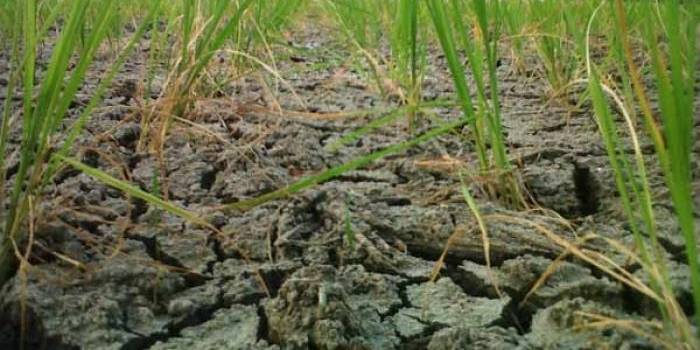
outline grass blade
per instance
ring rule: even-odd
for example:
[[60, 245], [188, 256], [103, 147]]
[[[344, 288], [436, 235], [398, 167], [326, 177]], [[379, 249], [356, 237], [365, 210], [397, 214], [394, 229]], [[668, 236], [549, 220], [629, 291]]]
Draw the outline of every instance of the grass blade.
[[224, 210], [239, 210], [244, 211], [273, 200], [287, 197], [307, 188], [327, 181], [341, 175], [346, 172], [360, 168], [373, 162], [389, 155], [394, 154], [423, 143], [463, 125], [468, 121], [462, 119], [430, 130], [427, 132], [415, 138], [388, 147], [327, 170], [318, 175], [306, 177], [296, 182], [276, 191], [271, 192], [258, 197], [234, 203], [228, 204], [223, 207]]
[[107, 185], [119, 190], [133, 197], [140, 199], [157, 208], [182, 218], [192, 223], [211, 228], [212, 226], [198, 215], [185, 209], [181, 208], [170, 202], [166, 201], [131, 184], [122, 180], [117, 179], [106, 173], [98, 169], [86, 165], [79, 161], [72, 158], [56, 155], [57, 160], [64, 162]]
[[446, 12], [443, 1], [439, 0], [427, 0], [428, 8], [440, 43], [444, 53], [453, 79], [456, 92], [464, 114], [471, 128], [478, 153], [479, 160], [482, 170], [487, 170], [489, 166], [488, 157], [484, 140], [481, 129], [475, 113], [470, 92], [465, 77], [465, 72], [459, 59], [455, 42]]

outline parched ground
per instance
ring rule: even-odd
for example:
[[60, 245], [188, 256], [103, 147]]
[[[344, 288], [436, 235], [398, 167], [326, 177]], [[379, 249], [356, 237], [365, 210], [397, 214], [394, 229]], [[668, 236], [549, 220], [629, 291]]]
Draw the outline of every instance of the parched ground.
[[[30, 269], [0, 289], [0, 349], [19, 349], [21, 320], [25, 319], [26, 348], [65, 349], [550, 349], [655, 348], [643, 338], [616, 330], [573, 329], [583, 324], [579, 311], [617, 318], [639, 318], [656, 312], [652, 302], [583, 262], [568, 257], [527, 300], [525, 295], [563, 250], [548, 234], [573, 242], [591, 232], [631, 244], [631, 237], [618, 204], [604, 149], [589, 107], [564, 107], [560, 101], [549, 101], [544, 84], [530, 72], [515, 73], [505, 57], [499, 71], [503, 116], [509, 152], [530, 195], [545, 210], [515, 211], [485, 197], [481, 189], [488, 179], [474, 179], [469, 183], [487, 223], [493, 269], [487, 270], [481, 233], [460, 191], [459, 168], [473, 169], [476, 161], [466, 127], [294, 195], [242, 212], [211, 211], [219, 205], [258, 196], [300, 179], [412, 137], [403, 118], [375, 130], [335, 150], [329, 146], [397, 106], [380, 96], [364, 68], [349, 60], [349, 53], [318, 30], [298, 32], [277, 57], [277, 67], [287, 84], [269, 79], [266, 87], [254, 73], [225, 85], [218, 98], [198, 100], [189, 118], [196, 126], [175, 122], [164, 148], [166, 181], [159, 184], [176, 204], [207, 216], [223, 235], [195, 226], [105, 186], [85, 174], [65, 168], [45, 192]], [[96, 112], [77, 148], [85, 162], [151, 190], [161, 162], [136, 147], [143, 134], [138, 112], [142, 64], [134, 62], [128, 64], [102, 108]], [[652, 171], [662, 243], [671, 258], [678, 295], [685, 307], [689, 305], [687, 267], [683, 264], [682, 243], [660, 175]], [[423, 89], [426, 100], [451, 97], [452, 84], [440, 55], [432, 54]], [[450, 237], [454, 236], [444, 266], [433, 283], [429, 279]], [[623, 263], [624, 257], [594, 240], [588, 245]], [[436, 115], [453, 120], [460, 112], [453, 108], [434, 108]], [[85, 86], [76, 107], [86, 102], [96, 81], [94, 77]], [[7, 66], [0, 64], [0, 84], [7, 84]], [[437, 123], [425, 118], [417, 131], [425, 131]]]

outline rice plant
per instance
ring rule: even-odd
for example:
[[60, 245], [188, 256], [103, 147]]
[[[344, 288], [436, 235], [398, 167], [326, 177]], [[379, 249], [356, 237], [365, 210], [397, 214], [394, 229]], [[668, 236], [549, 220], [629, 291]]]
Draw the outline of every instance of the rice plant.
[[[698, 267], [691, 184], [693, 121], [692, 105], [695, 97], [696, 41], [698, 18], [692, 15], [697, 6], [683, 7], [679, 1], [668, 1], [658, 16], [652, 5], [646, 5], [645, 12], [648, 19], [642, 26], [647, 51], [651, 58], [659, 101], [663, 137], [651, 110], [647, 91], [633, 57], [633, 53], [628, 37], [629, 29], [626, 18], [626, 11], [621, 0], [616, 0], [614, 6], [619, 49], [623, 54], [627, 71], [625, 77], [632, 83], [637, 101], [641, 106], [644, 123], [650, 138], [653, 142], [660, 167], [663, 171], [684, 240], [690, 272], [696, 318], [700, 315], [700, 271]], [[588, 74], [588, 84], [598, 123], [615, 176], [617, 187], [643, 262], [643, 267], [649, 276], [653, 288], [660, 297], [659, 308], [665, 322], [666, 330], [672, 339], [679, 339], [681, 343], [694, 348], [698, 346], [696, 336], [676, 300], [668, 276], [669, 272], [659, 243], [652, 197], [646, 167], [646, 160], [639, 144], [635, 123], [621, 99], [610, 86], [603, 84], [601, 73], [591, 61], [589, 51]], [[608, 105], [608, 100], [612, 100], [623, 113], [626, 130], [633, 142], [634, 158], [628, 161], [621, 147], [621, 141], [615, 121]], [[662, 26], [669, 44], [667, 52], [662, 52], [657, 44]], [[627, 99], [633, 95], [628, 91]]]
[[[498, 57], [498, 41], [501, 26], [500, 1], [487, 2], [482, 0], [472, 2], [474, 17], [480, 38], [478, 42], [469, 37], [467, 27], [461, 15], [466, 12], [463, 1], [452, 1], [451, 18], [447, 16], [448, 11], [443, 1], [427, 1], [428, 8], [441, 46], [445, 55], [464, 117], [469, 121], [470, 129], [477, 152], [481, 172], [496, 171], [499, 179], [494, 195], [503, 196], [512, 206], [521, 206], [525, 205], [520, 186], [513, 175], [511, 165], [506, 153], [506, 147], [501, 122], [498, 85], [498, 79], [496, 73]], [[459, 47], [466, 53], [476, 85], [478, 103], [475, 107], [470, 89], [465, 78], [466, 73], [460, 61]], [[487, 80], [490, 93], [485, 92]], [[487, 151], [490, 143], [491, 152]], [[487, 77], [483, 76], [485, 69]]]
[[443, 125], [433, 128], [422, 134], [402, 142], [354, 159], [348, 162], [323, 171], [319, 174], [305, 177], [291, 184], [279, 189], [254, 198], [244, 200], [224, 205], [221, 209], [229, 211], [235, 210], [240, 211], [245, 211], [270, 201], [288, 197], [303, 190], [323, 183], [353, 170], [359, 169], [385, 157], [404, 151], [410, 148], [427, 142], [441, 135], [452, 131], [466, 124], [464, 119], [442, 124]]
[[340, 33], [357, 52], [358, 59], [353, 56], [353, 61], [360, 61], [362, 64], [356, 63], [359, 67], [365, 63], [369, 65], [368, 69], [357, 69], [363, 72], [367, 71], [375, 86], [383, 97], [387, 97], [393, 89], [391, 83], [387, 84], [387, 73], [381, 65], [381, 60], [376, 50], [381, 44], [381, 34], [385, 29], [382, 23], [387, 22], [386, 15], [388, 4], [383, 2], [369, 1], [350, 1], [346, 0], [340, 1], [322, 0], [319, 7], [322, 13], [329, 16], [336, 25]]
[[[2, 213], [3, 228], [0, 240], [0, 282], [6, 281], [12, 275], [14, 254], [13, 246], [21, 237], [29, 209], [29, 203], [39, 197], [41, 189], [55, 173], [57, 167], [50, 160], [55, 137], [78, 90], [81, 86], [101, 44], [106, 36], [108, 25], [115, 15], [115, 1], [108, 0], [102, 1], [103, 11], [95, 18], [91, 29], [85, 38], [83, 48], [79, 46], [80, 33], [86, 21], [89, 0], [76, 0], [68, 7], [64, 25], [56, 40], [44, 77], [41, 82], [36, 82], [37, 53], [44, 31], [37, 23], [38, 5], [37, 0], [29, 0], [22, 3], [21, 12], [22, 40], [14, 41], [16, 57], [13, 61], [12, 81], [7, 90], [7, 97], [13, 96], [15, 83], [22, 86], [22, 117], [21, 121], [22, 141], [19, 147], [19, 163], [8, 199], [4, 197], [6, 182], [2, 182], [3, 203], [8, 209]], [[122, 52], [122, 56], [113, 65], [110, 73], [102, 81], [93, 95], [87, 107], [82, 110], [69, 135], [65, 136], [62, 151], [67, 151], [74, 142], [86, 120], [102, 97], [104, 91], [146, 28], [145, 24], [138, 29]], [[5, 158], [10, 155], [7, 147], [10, 130], [18, 126], [11, 121], [10, 103], [6, 103], [0, 140], [0, 150]], [[80, 55], [75, 67], [69, 68], [71, 59], [79, 51]], [[2, 180], [6, 178], [7, 165], [3, 163], [0, 168]], [[154, 8], [159, 2], [153, 2]]]
[[[193, 0], [183, 0], [182, 10], [184, 15], [181, 20], [180, 53], [174, 73], [169, 79], [166, 95], [171, 100], [176, 100], [172, 109], [174, 115], [180, 115], [191, 101], [189, 97], [195, 84], [200, 80], [201, 74], [215, 55], [225, 44], [229, 37], [234, 36], [239, 27], [242, 16], [253, 2], [249, 0], [235, 3], [233, 7], [231, 1], [223, 1], [205, 2]], [[224, 15], [232, 11], [231, 17], [226, 20]]]
[[394, 79], [398, 81], [405, 93], [404, 100], [409, 107], [408, 114], [408, 124], [410, 129], [414, 130], [417, 120], [417, 107], [420, 103], [422, 98], [421, 93], [423, 73], [422, 72], [425, 61], [425, 50], [420, 41], [419, 34], [419, 19], [421, 16], [421, 8], [420, 3], [412, 0], [399, 0], [396, 4], [396, 16], [394, 22], [390, 24], [393, 31], [391, 38], [392, 56], [394, 63]]

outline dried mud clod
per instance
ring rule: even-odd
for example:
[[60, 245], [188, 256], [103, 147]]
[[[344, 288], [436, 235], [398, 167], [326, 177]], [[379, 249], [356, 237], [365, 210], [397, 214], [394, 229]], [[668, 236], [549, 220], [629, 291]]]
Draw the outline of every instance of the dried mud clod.
[[389, 276], [371, 275], [355, 272], [353, 267], [338, 270], [330, 266], [317, 265], [303, 268], [294, 273], [282, 286], [277, 297], [266, 302], [264, 307], [268, 322], [268, 337], [273, 343], [286, 345], [292, 348], [306, 348], [310, 347], [331, 349], [336, 348], [391, 348], [398, 345], [399, 341], [391, 324], [382, 318], [401, 303], [396, 279]]
[[[654, 335], [653, 330], [640, 327], [644, 321], [592, 301], [588, 301], [582, 298], [575, 298], [562, 300], [551, 306], [538, 312], [534, 317], [532, 327], [532, 332], [527, 335], [526, 340], [527, 347], [536, 349], [543, 348], [575, 349], [626, 348], [646, 348], [650, 346], [641, 334]], [[638, 333], [625, 331], [620, 328], [609, 327], [602, 329], [586, 328], [586, 324], [595, 319], [601, 317], [608, 320], [643, 321], [636, 325]]]
[[14, 277], [18, 283], [10, 283], [4, 291], [0, 300], [3, 312], [3, 327], [9, 327], [2, 333], [11, 337], [2, 341], [9, 348], [18, 348], [21, 334], [19, 326], [21, 319], [22, 303], [26, 303], [27, 313], [34, 318], [27, 333], [38, 349], [44, 348], [59, 349], [125, 347], [129, 344], [139, 344], [146, 338], [168, 333], [168, 320], [160, 316], [164, 310], [163, 302], [185, 287], [185, 281], [177, 274], [148, 265], [149, 259], [141, 242], [127, 241], [124, 250], [130, 257], [116, 257], [108, 263], [98, 267], [90, 274], [80, 276], [71, 268], [47, 265], [38, 267], [29, 274], [25, 288], [19, 281], [21, 276]]

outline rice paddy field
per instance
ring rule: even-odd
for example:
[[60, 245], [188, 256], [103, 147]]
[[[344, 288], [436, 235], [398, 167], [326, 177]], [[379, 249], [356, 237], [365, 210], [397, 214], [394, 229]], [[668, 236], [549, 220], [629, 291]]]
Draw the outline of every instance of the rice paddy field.
[[697, 250], [700, 231], [700, 60], [700, 1], [671, 0], [1, 0], [0, 13], [0, 349], [700, 349], [700, 269]]

